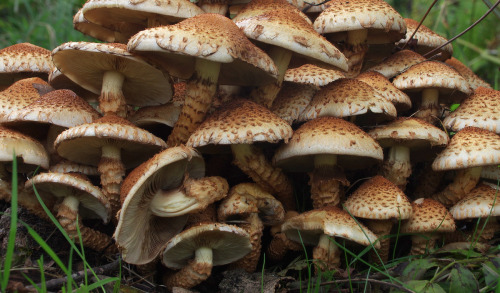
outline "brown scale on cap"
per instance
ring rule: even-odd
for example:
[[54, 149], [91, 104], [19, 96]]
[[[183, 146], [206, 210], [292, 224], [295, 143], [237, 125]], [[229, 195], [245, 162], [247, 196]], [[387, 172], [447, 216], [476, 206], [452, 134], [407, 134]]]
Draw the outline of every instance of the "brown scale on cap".
[[445, 63], [451, 66], [461, 74], [469, 83], [471, 87], [475, 90], [480, 87], [488, 88], [490, 89], [492, 88], [490, 84], [483, 80], [472, 71], [471, 69], [454, 57], [451, 57], [451, 58], [445, 61]]
[[464, 100], [456, 110], [452, 112], [444, 119], [443, 124], [449, 129], [453, 131], [459, 131], [465, 127], [472, 126], [488, 130], [496, 133], [500, 133], [500, 91], [483, 87], [478, 87], [471, 96]]
[[380, 72], [382, 74], [387, 78], [390, 79], [403, 72], [408, 68], [418, 63], [422, 62], [426, 60], [423, 56], [413, 51], [409, 50], [402, 50], [393, 54], [378, 64], [374, 66], [367, 69], [367, 70]]
[[345, 78], [345, 73], [339, 70], [335, 69], [329, 69], [325, 68], [312, 64], [305, 64], [295, 68], [291, 68], [287, 69], [283, 80], [295, 83], [308, 84], [314, 85], [319, 87], [327, 85], [329, 83], [341, 78]]
[[318, 89], [314, 86], [307, 84], [300, 84], [288, 82], [284, 82], [270, 110], [291, 125], [297, 120], [299, 116], [309, 103]]
[[[446, 233], [455, 231], [456, 228], [454, 219], [446, 207], [437, 201], [429, 198], [419, 198], [412, 203], [413, 215], [401, 225], [401, 233], [408, 233], [417, 234], [412, 236], [412, 246], [410, 254], [416, 255], [425, 253], [429, 250], [434, 248], [435, 242], [439, 237], [440, 233]], [[424, 235], [424, 237], [419, 235]]]

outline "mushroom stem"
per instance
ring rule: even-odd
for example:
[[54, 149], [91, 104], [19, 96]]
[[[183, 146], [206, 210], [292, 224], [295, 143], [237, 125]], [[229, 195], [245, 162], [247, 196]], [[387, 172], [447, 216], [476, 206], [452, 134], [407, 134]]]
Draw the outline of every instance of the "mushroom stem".
[[313, 258], [317, 264], [316, 269], [317, 274], [322, 271], [337, 269], [340, 267], [340, 250], [334, 242], [330, 240], [330, 236], [326, 235], [327, 234], [322, 234], [319, 239], [317, 246], [313, 250]]
[[252, 249], [249, 253], [242, 258], [235, 262], [231, 264], [231, 268], [241, 268], [250, 273], [252, 273], [256, 270], [261, 253], [261, 240], [263, 233], [264, 226], [262, 221], [257, 213], [252, 213], [245, 219], [245, 223], [238, 226], [246, 230], [250, 236], [250, 241]]
[[406, 188], [407, 180], [412, 172], [410, 158], [410, 151], [409, 147], [396, 145], [390, 148], [387, 159], [384, 162], [381, 169], [381, 175], [399, 187], [403, 192]]
[[230, 1], [226, 0], [219, 0], [215, 1], [211, 0], [205, 1], [207, 0], [200, 0], [199, 2], [198, 0], [198, 5], [201, 9], [207, 13], [213, 13], [223, 15], [225, 16], [227, 14], [229, 7], [228, 2]]
[[470, 168], [458, 170], [453, 182], [446, 186], [444, 190], [438, 193], [433, 195], [432, 198], [440, 202], [444, 205], [448, 207], [452, 206], [460, 200], [472, 190], [477, 184], [480, 178], [482, 167], [472, 167]]
[[122, 73], [115, 71], [108, 71], [104, 73], [103, 78], [101, 93], [98, 99], [99, 101], [99, 107], [103, 115], [112, 114], [125, 118], [127, 114], [127, 107], [124, 95], [123, 96], [122, 88], [125, 77]]
[[293, 196], [293, 189], [291, 183], [282, 171], [281, 169], [273, 167], [268, 161], [260, 149], [250, 144], [233, 144], [231, 147], [233, 153], [234, 159], [233, 163], [240, 168], [243, 172], [249, 176], [266, 191], [276, 195], [276, 197], [283, 205], [286, 210], [295, 210], [295, 200]]
[[5, 164], [0, 163], [0, 200], [10, 201], [11, 197], [11, 193], [12, 189], [11, 184], [11, 176], [7, 170]]
[[311, 196], [313, 208], [317, 209], [328, 206], [338, 206], [344, 194], [343, 187], [349, 185], [349, 181], [345, 177], [344, 173], [341, 168], [337, 164], [337, 155], [323, 154], [314, 156], [314, 164], [315, 168], [313, 172], [309, 174], [310, 178], [309, 183], [311, 186]]
[[367, 42], [368, 30], [366, 29], [361, 29], [357, 30], [347, 31], [347, 39], [346, 41], [347, 45], [343, 52], [343, 53], [348, 60], [348, 70], [347, 77], [353, 77], [358, 75], [361, 70], [365, 54], [368, 50], [368, 45], [365, 43]]
[[438, 101], [439, 93], [438, 89], [431, 88], [429, 89], [423, 89], [421, 96], [422, 98], [421, 105], [418, 111], [415, 115], [415, 117], [422, 119], [429, 123], [433, 124], [439, 116], [439, 112], [441, 108]]
[[370, 251], [371, 260], [378, 264], [387, 262], [389, 256], [390, 242], [390, 238], [384, 238], [385, 236], [390, 234], [393, 224], [391, 220], [368, 220], [367, 223], [367, 227], [374, 233], [375, 233], [379, 240], [380, 244], [380, 249], [376, 249], [379, 257], [378, 258], [374, 250]]
[[276, 46], [271, 46], [270, 50], [267, 52], [275, 64], [278, 69], [278, 73], [277, 80], [272, 83], [257, 87], [252, 91], [250, 95], [251, 99], [257, 103], [269, 108], [271, 107], [274, 100], [278, 94], [281, 88], [285, 73], [289, 65], [292, 55], [292, 51]]
[[213, 98], [216, 92], [221, 63], [203, 59], [197, 57], [195, 65], [195, 75], [187, 82], [186, 87], [184, 104], [178, 119], [168, 139], [167, 143], [169, 147], [185, 144], [189, 137], [204, 119], [212, 103]]
[[112, 218], [114, 222], [116, 219], [115, 215], [121, 209], [120, 192], [121, 184], [125, 175], [125, 168], [121, 160], [121, 151], [119, 147], [112, 145], [102, 146], [101, 158], [98, 164], [98, 172], [100, 173], [100, 177], [103, 193], [110, 203], [112, 211]]
[[168, 290], [172, 290], [173, 287], [179, 287], [187, 289], [191, 288], [199, 284], [207, 279], [211, 275], [213, 254], [211, 248], [203, 247], [199, 247], [195, 252], [195, 256], [194, 260], [189, 261], [187, 265], [180, 270], [172, 274], [165, 274], [163, 278], [164, 285], [166, 286]]
[[411, 236], [412, 242], [412, 247], [411, 245], [410, 255], [421, 255], [426, 254], [432, 249], [435, 247], [436, 240], [439, 239], [439, 234], [435, 233], [419, 233], [421, 234], [416, 234]]

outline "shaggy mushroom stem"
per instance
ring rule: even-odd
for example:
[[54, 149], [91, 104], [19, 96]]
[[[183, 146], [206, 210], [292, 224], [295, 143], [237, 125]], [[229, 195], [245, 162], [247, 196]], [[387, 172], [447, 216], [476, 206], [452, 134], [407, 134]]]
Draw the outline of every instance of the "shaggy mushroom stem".
[[406, 188], [407, 180], [412, 172], [410, 160], [410, 150], [408, 147], [395, 145], [390, 148], [387, 159], [384, 162], [381, 169], [381, 175], [399, 187], [403, 192]]
[[103, 115], [112, 114], [125, 118], [127, 115], [127, 106], [124, 95], [123, 96], [122, 88], [125, 77], [122, 73], [115, 71], [108, 71], [104, 73], [103, 78], [101, 94], [98, 99], [99, 101], [99, 107]]
[[[82, 225], [78, 218], [79, 200], [75, 197], [70, 195], [65, 197], [63, 201], [59, 207], [57, 217], [59, 222], [67, 233], [69, 237], [75, 241], [79, 241], [80, 238], [83, 245], [96, 251], [109, 253], [113, 253], [117, 252], [117, 247], [113, 243], [113, 239], [105, 234]], [[79, 229], [80, 235], [77, 233]]]
[[110, 203], [113, 217], [112, 216], [113, 221], [117, 219], [115, 216], [121, 207], [120, 196], [120, 192], [121, 184], [125, 175], [125, 168], [121, 160], [121, 151], [119, 147], [111, 145], [102, 146], [101, 158], [98, 164], [98, 172], [100, 173], [100, 177], [103, 193]]
[[330, 236], [324, 234], [320, 236], [319, 241], [317, 245], [313, 250], [313, 258], [316, 262], [317, 266], [316, 267], [316, 273], [324, 271], [336, 269], [340, 267], [340, 250], [334, 242], [330, 240]]
[[275, 64], [278, 69], [278, 73], [277, 80], [272, 83], [257, 87], [251, 92], [250, 96], [252, 100], [259, 104], [269, 108], [271, 107], [273, 102], [281, 88], [285, 73], [289, 65], [292, 55], [292, 51], [276, 46], [272, 46], [268, 52], [267, 52]]
[[198, 0], [198, 5], [201, 9], [207, 13], [212, 13], [219, 14], [224, 16], [227, 14], [229, 7], [228, 2], [230, 1], [226, 0], [215, 0], [217, 1], [212, 0], [208, 0], [208, 1], [204, 0], [200, 0], [199, 2]]
[[261, 253], [261, 239], [263, 235], [264, 226], [262, 221], [259, 217], [258, 213], [252, 213], [245, 219], [245, 223], [238, 226], [246, 230], [250, 236], [250, 241], [252, 249], [249, 253], [242, 258], [235, 262], [231, 264], [231, 268], [241, 268], [250, 273], [252, 273], [256, 270]]
[[472, 167], [470, 168], [458, 170], [452, 183], [446, 186], [444, 190], [438, 193], [433, 195], [432, 198], [440, 202], [444, 205], [448, 207], [453, 205], [459, 201], [473, 189], [477, 184], [480, 178], [482, 167]]
[[313, 208], [316, 209], [329, 206], [338, 206], [344, 194], [343, 186], [349, 186], [349, 182], [346, 178], [341, 168], [337, 164], [337, 156], [328, 154], [314, 155], [314, 164], [315, 168], [313, 172], [309, 174], [310, 178], [309, 183], [311, 186], [311, 197], [313, 204]]
[[164, 275], [163, 281], [165, 286], [170, 290], [174, 287], [179, 287], [188, 289], [193, 287], [199, 284], [207, 279], [211, 275], [212, 267], [213, 253], [211, 248], [203, 247], [199, 247], [195, 252], [195, 258], [191, 261], [179, 271], [172, 274], [168, 274]]
[[378, 237], [380, 244], [380, 249], [377, 249], [378, 257], [373, 249], [370, 253], [372, 261], [378, 264], [387, 262], [389, 255], [390, 242], [390, 238], [383, 238], [390, 234], [393, 224], [392, 220], [368, 220], [367, 223], [367, 227]]
[[421, 96], [422, 100], [421, 101], [421, 105], [418, 111], [415, 115], [415, 117], [419, 118], [429, 123], [433, 124], [439, 116], [439, 112], [441, 108], [438, 101], [439, 93], [439, 89], [423, 89]]
[[434, 248], [436, 241], [440, 238], [439, 234], [433, 233], [419, 233], [421, 234], [416, 234], [411, 236], [412, 244], [410, 252], [410, 255], [422, 255], [427, 254], [430, 250]]
[[150, 204], [150, 209], [153, 215], [161, 217], [173, 217], [204, 210], [207, 206], [216, 201], [221, 199], [226, 196], [229, 188], [226, 179], [216, 176], [211, 177], [204, 177], [199, 179], [187, 178], [184, 181], [183, 185], [175, 189], [169, 190], [159, 190], [154, 194]]
[[368, 50], [368, 45], [365, 43], [367, 42], [368, 30], [366, 29], [361, 29], [357, 30], [348, 31], [347, 34], [346, 47], [342, 52], [348, 60], [348, 67], [349, 69], [347, 75], [349, 77], [353, 77], [358, 75], [361, 70], [365, 54]]
[[295, 210], [295, 201], [293, 195], [293, 189], [291, 183], [282, 171], [282, 170], [271, 165], [262, 152], [255, 146], [248, 144], [233, 144], [231, 147], [233, 153], [234, 159], [233, 163], [240, 168], [243, 172], [249, 176], [259, 185], [265, 190], [274, 195], [283, 205], [286, 210]]
[[178, 119], [168, 139], [167, 143], [169, 147], [185, 144], [190, 136], [201, 123], [204, 119], [212, 103], [214, 95], [216, 94], [217, 84], [221, 65], [220, 63], [198, 58], [195, 64], [195, 75], [186, 83], [185, 99]]

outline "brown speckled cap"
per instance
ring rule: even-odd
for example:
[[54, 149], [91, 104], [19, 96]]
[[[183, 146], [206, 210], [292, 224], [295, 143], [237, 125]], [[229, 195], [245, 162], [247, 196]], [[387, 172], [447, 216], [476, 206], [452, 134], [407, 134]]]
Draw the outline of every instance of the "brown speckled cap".
[[437, 61], [425, 61], [414, 65], [409, 68], [404, 72], [394, 78], [393, 83], [398, 89], [411, 92], [420, 91], [429, 88], [434, 88], [439, 90], [441, 99], [443, 95], [448, 95], [452, 101], [457, 91], [465, 94], [471, 94], [472, 90], [466, 80], [455, 70], [444, 63]]
[[376, 71], [366, 71], [360, 74], [354, 78], [361, 81], [366, 83], [379, 92], [380, 94], [394, 105], [398, 111], [404, 111], [410, 109], [412, 104], [409, 96], [405, 93], [395, 87], [385, 76], [380, 73]]
[[429, 198], [419, 198], [412, 203], [413, 215], [401, 225], [401, 233], [414, 233], [437, 232], [453, 232], [456, 228], [454, 219], [446, 207], [437, 201]]
[[312, 245], [317, 245], [319, 240], [320, 236], [324, 234], [333, 237], [339, 237], [359, 243], [359, 244], [367, 246], [373, 243], [376, 248], [379, 248], [379, 242], [375, 243], [377, 236], [363, 225], [355, 221], [347, 212], [336, 207], [327, 207], [320, 209], [316, 209], [300, 214], [285, 221], [282, 225], [282, 230], [288, 238], [296, 242]]
[[314, 86], [307, 84], [300, 84], [288, 82], [284, 82], [278, 94], [271, 107], [271, 111], [277, 115], [291, 125], [297, 120], [299, 116], [309, 103], [318, 89]]
[[189, 78], [194, 72], [195, 58], [200, 58], [215, 62], [221, 63], [219, 78], [219, 84], [252, 85], [266, 84], [272, 82], [278, 74], [277, 69], [270, 57], [252, 43], [230, 19], [217, 14], [202, 14], [182, 21], [178, 24], [153, 28], [142, 31], [131, 38], [128, 43], [128, 51], [146, 55], [165, 68], [171, 75], [183, 78]]
[[399, 74], [403, 72], [408, 68], [418, 63], [422, 62], [426, 60], [423, 56], [413, 51], [409, 50], [402, 50], [395, 53], [380, 63], [372, 67], [368, 68], [368, 70], [373, 71], [381, 72], [385, 77], [390, 79]]
[[336, 41], [345, 40], [347, 36], [346, 31], [368, 29], [368, 35], [367, 40], [368, 44], [374, 44], [393, 43], [403, 38], [406, 31], [406, 25], [401, 15], [387, 3], [381, 0], [359, 0], [355, 1], [341, 0], [332, 0], [328, 2], [329, 7], [318, 16], [314, 22], [314, 28], [321, 34], [327, 34]]
[[[416, 33], [412, 38], [417, 40], [416, 45], [410, 45], [410, 46], [415, 46], [414, 50], [421, 55], [425, 55], [425, 54], [447, 42], [447, 39], [439, 35], [424, 25], [421, 25]], [[408, 18], [404, 19], [407, 29], [405, 37], [398, 41], [397, 45], [402, 45], [407, 42], [409, 38], [414, 32], [418, 26], [419, 22]], [[443, 61], [450, 58], [453, 53], [453, 48], [451, 43], [445, 46], [434, 54], [441, 53], [441, 55], [437, 57], [437, 60], [441, 60]], [[425, 57], [431, 57], [430, 55]]]
[[341, 78], [346, 78], [345, 73], [339, 70], [333, 69], [329, 69], [321, 67], [311, 64], [305, 64], [295, 68], [290, 68], [285, 71], [284, 81], [288, 81], [294, 83], [309, 84], [321, 87], [331, 82]]
[[0, 50], [0, 88], [3, 86], [8, 86], [17, 80], [30, 77], [40, 77], [46, 81], [53, 66], [51, 55], [49, 50], [29, 43], [20, 43], [4, 48]]
[[338, 118], [356, 116], [356, 123], [365, 124], [375, 124], [381, 121], [394, 119], [397, 115], [396, 109], [394, 105], [373, 88], [364, 82], [350, 78], [346, 78], [336, 80], [321, 88], [315, 95], [309, 104], [299, 117], [298, 121], [307, 121], [318, 117], [331, 116]]
[[67, 160], [63, 160], [55, 164], [50, 166], [49, 170], [50, 172], [61, 173], [80, 173], [89, 176], [98, 176], [99, 174], [97, 169], [95, 166], [91, 166], [79, 164]]
[[[126, 43], [131, 35], [130, 31], [120, 32], [120, 25], [106, 27], [89, 21], [84, 18], [81, 7], [73, 17], [73, 25], [74, 29], [79, 31], [84, 34], [104, 42], [115, 43]], [[130, 23], [128, 28], [123, 27], [122, 29], [130, 29], [134, 26]], [[138, 31], [143, 28], [140, 26], [134, 29]]]
[[13, 158], [13, 151], [15, 152], [18, 162], [18, 170], [28, 171], [33, 171], [39, 166], [45, 169], [49, 169], [49, 157], [46, 150], [41, 143], [32, 138], [18, 132], [6, 128], [0, 125], [0, 162], [12, 162]]
[[455, 220], [460, 220], [474, 218], [484, 218], [490, 216], [495, 217], [500, 215], [500, 192], [486, 184], [479, 184], [473, 189], [462, 199], [449, 209]]
[[448, 144], [449, 140], [447, 133], [433, 125], [417, 118], [408, 118], [402, 117], [386, 125], [375, 128], [367, 133], [378, 141], [380, 145], [384, 148], [401, 145], [417, 151], [430, 148], [436, 146], [445, 146]]
[[473, 94], [464, 100], [456, 110], [452, 112], [444, 119], [443, 123], [445, 127], [454, 131], [458, 131], [468, 126], [472, 126], [488, 130], [496, 133], [500, 133], [500, 91], [482, 87], [480, 87], [475, 90]]
[[338, 155], [338, 160], [337, 164], [347, 169], [355, 169], [375, 163], [383, 159], [383, 154], [382, 149], [378, 143], [366, 133], [355, 125], [342, 119], [331, 117], [322, 117], [304, 123], [301, 127], [296, 130], [288, 143], [281, 146], [276, 152], [274, 156], [273, 161], [276, 166], [286, 170], [299, 172], [312, 171], [314, 168], [314, 155], [321, 154], [331, 154]]
[[224, 105], [209, 116], [190, 137], [187, 143], [188, 146], [199, 147], [211, 144], [251, 144], [257, 142], [267, 142], [276, 143], [282, 140], [288, 141], [292, 134], [292, 129], [288, 123], [277, 116], [268, 109], [249, 100], [240, 98], [232, 101]]
[[455, 134], [446, 148], [437, 156], [432, 165], [433, 170], [437, 171], [446, 170], [451, 170], [490, 165], [500, 164], [500, 137], [498, 134], [482, 129], [474, 127], [466, 127]]
[[320, 61], [337, 67], [343, 70], [347, 70], [347, 60], [343, 54], [331, 43], [322, 36], [298, 13], [299, 11], [285, 0], [253, 0], [243, 8], [233, 20], [236, 24], [245, 34], [248, 38], [268, 44], [284, 48], [302, 56]]
[[172, 97], [172, 88], [170, 77], [166, 74], [132, 53], [127, 52], [125, 44], [109, 43], [69, 42], [59, 46], [52, 51], [53, 60], [58, 69], [69, 78], [84, 88], [96, 94], [101, 93], [104, 73], [111, 71], [119, 72], [125, 76], [125, 80], [121, 88], [127, 104], [138, 106], [158, 105], [168, 102]]
[[54, 143], [54, 146], [58, 154], [62, 157], [78, 163], [97, 166], [101, 158], [101, 150], [103, 146], [110, 144], [118, 146], [121, 150], [121, 159], [124, 165], [128, 168], [133, 167], [146, 160], [166, 146], [165, 142], [152, 134], [134, 125], [130, 122], [115, 115], [108, 115], [90, 123], [72, 127], [66, 130], [59, 135]]
[[496, 165], [488, 165], [490, 166], [485, 166], [482, 168], [480, 177], [486, 179], [492, 180], [494, 182], [492, 183], [497, 183], [500, 179], [500, 166]]
[[483, 80], [478, 76], [468, 67], [460, 61], [454, 57], [451, 57], [451, 58], [445, 61], [445, 63], [451, 66], [456, 70], [468, 81], [470, 85], [474, 90], [480, 87], [491, 88], [492, 88], [490, 84]]

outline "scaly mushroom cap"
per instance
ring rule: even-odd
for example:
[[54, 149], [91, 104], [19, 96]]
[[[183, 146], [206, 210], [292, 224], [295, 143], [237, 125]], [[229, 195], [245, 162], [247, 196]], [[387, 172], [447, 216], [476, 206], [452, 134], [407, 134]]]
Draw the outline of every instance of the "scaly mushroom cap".
[[419, 198], [412, 203], [413, 215], [401, 225], [401, 233], [416, 233], [439, 232], [452, 232], [456, 230], [455, 222], [452, 216], [445, 206], [440, 203], [439, 202], [429, 198]]
[[232, 21], [225, 17], [217, 14], [202, 14], [173, 25], [152, 28], [142, 31], [131, 38], [128, 43], [128, 51], [146, 55], [165, 68], [171, 75], [183, 78], [188, 78], [194, 73], [195, 57], [221, 63], [219, 78], [219, 84], [252, 85], [266, 84], [272, 82], [277, 77], [277, 69], [270, 57], [257, 47], [251, 43]]
[[50, 55], [50, 51], [41, 47], [28, 43], [20, 43], [4, 48], [0, 50], [0, 85], [8, 86], [19, 79], [38, 76], [46, 80], [53, 66], [52, 60]]
[[413, 51], [409, 50], [402, 50], [395, 53], [380, 63], [374, 66], [367, 69], [367, 70], [372, 71], [376, 71], [382, 74], [387, 78], [390, 79], [403, 72], [408, 68], [418, 63], [422, 62], [426, 60], [423, 56]]
[[383, 159], [383, 151], [379, 144], [365, 132], [355, 125], [342, 119], [331, 117], [322, 117], [304, 123], [300, 128], [296, 130], [288, 143], [281, 146], [276, 152], [273, 159], [274, 164], [279, 167], [289, 171], [307, 172], [314, 170], [314, 156], [318, 154], [331, 154], [338, 155], [338, 160], [337, 164], [347, 169], [354, 169], [374, 163]]
[[[421, 25], [418, 30], [413, 37], [416, 41], [416, 46], [415, 51], [420, 54], [423, 55], [440, 46], [449, 40], [437, 34], [424, 25]], [[419, 24], [419, 22], [405, 17], [404, 21], [407, 27], [406, 36], [397, 42], [397, 45], [403, 45], [408, 41], [409, 37], [413, 35]], [[453, 53], [453, 48], [451, 43], [449, 43], [434, 54], [442, 53], [436, 59], [443, 61], [450, 58]], [[428, 57], [433, 57], [431, 56], [425, 56]]]
[[97, 168], [94, 166], [83, 165], [66, 160], [62, 160], [56, 164], [50, 166], [49, 171], [55, 173], [80, 173], [89, 176], [98, 176], [99, 174]]
[[459, 72], [469, 83], [470, 86], [475, 90], [480, 87], [488, 88], [490, 89], [492, 88], [490, 84], [483, 80], [478, 76], [468, 67], [460, 61], [454, 57], [450, 58], [444, 62], [449, 65]]
[[241, 258], [251, 251], [250, 239], [248, 234], [244, 229], [231, 225], [219, 223], [212, 223], [195, 226], [183, 231], [168, 241], [161, 255], [162, 263], [169, 268], [178, 269], [184, 267], [189, 261], [193, 259], [196, 249], [200, 247], [211, 248], [213, 255], [212, 264], [215, 266], [220, 265], [224, 265], [235, 261]]
[[355, 79], [362, 81], [366, 83], [376, 90], [385, 98], [389, 101], [394, 104], [398, 112], [410, 109], [412, 104], [409, 96], [402, 91], [395, 87], [385, 76], [380, 73], [376, 71], [367, 71], [362, 73], [355, 77]]
[[151, 155], [166, 147], [166, 143], [162, 140], [148, 132], [137, 127], [130, 122], [124, 119], [114, 115], [108, 115], [90, 123], [77, 126], [67, 129], [58, 136], [54, 142], [54, 146], [58, 154], [62, 157], [78, 163], [97, 166], [101, 158], [101, 150], [103, 146], [110, 145], [118, 146], [121, 150], [121, 159], [124, 165], [129, 168], [134, 167], [151, 157]]
[[61, 72], [76, 83], [88, 90], [96, 94], [100, 93], [103, 86], [103, 78], [106, 72], [114, 71], [123, 75], [126, 79], [121, 88], [127, 104], [138, 106], [158, 105], [168, 102], [172, 97], [172, 88], [170, 77], [166, 74], [145, 61], [141, 58], [127, 51], [126, 45], [115, 43], [67, 42], [55, 48], [52, 52], [52, 56], [54, 63]]
[[455, 220], [459, 220], [475, 218], [485, 218], [489, 216], [495, 217], [500, 215], [500, 204], [499, 191], [485, 184], [480, 184], [468, 193], [469, 194], [450, 208], [450, 212]]
[[257, 142], [268, 142], [275, 143], [282, 140], [287, 141], [291, 137], [293, 132], [289, 124], [270, 111], [270, 110], [249, 100], [240, 98], [232, 101], [224, 105], [209, 116], [205, 120], [190, 137], [187, 143], [188, 146], [196, 147], [200, 147], [208, 145], [229, 144], [251, 144]]
[[340, 118], [345, 117], [358, 116], [356, 122], [360, 121], [373, 124], [379, 121], [392, 119], [397, 116], [397, 112], [393, 104], [372, 87], [361, 81], [349, 78], [345, 78], [336, 80], [321, 88], [315, 95], [310, 103], [297, 119], [300, 121], [307, 121], [318, 117], [331, 116]]
[[347, 70], [347, 60], [343, 54], [331, 43], [318, 33], [314, 29], [310, 23], [304, 19], [296, 8], [284, 0], [253, 0], [246, 5], [237, 15], [233, 20], [238, 27], [244, 32], [247, 37], [254, 40], [286, 49], [305, 57], [323, 62], [337, 67], [343, 70]]
[[[78, 31], [84, 34], [104, 42], [111, 43], [126, 43], [131, 35], [128, 31], [121, 32], [120, 25], [115, 26], [111, 26], [105, 27], [99, 24], [91, 22], [86, 19], [83, 14], [83, 10], [81, 7], [74, 16], [73, 19], [73, 28]], [[139, 26], [135, 29], [139, 30], [142, 28]], [[133, 27], [133, 25], [129, 24], [128, 27]]]
[[329, 7], [318, 16], [314, 22], [314, 26], [315, 30], [324, 35], [329, 33], [329, 39], [331, 38], [336, 41], [341, 41], [347, 38], [346, 31], [369, 29], [367, 40], [369, 44], [379, 44], [392, 43], [401, 39], [404, 35], [406, 31], [406, 25], [401, 15], [383, 0], [360, 0], [356, 1], [336, 0], [332, 0], [328, 2]]
[[449, 129], [456, 132], [468, 126], [472, 126], [488, 130], [496, 133], [500, 133], [500, 91], [482, 87], [480, 87], [475, 90], [473, 94], [464, 100], [456, 110], [452, 112], [444, 119], [443, 124]]
[[39, 166], [45, 169], [49, 169], [49, 157], [46, 150], [41, 143], [28, 136], [1, 126], [0, 127], [0, 162], [12, 162], [13, 158], [13, 153], [14, 151], [18, 162], [18, 169], [20, 172], [27, 171], [33, 171]]
[[341, 70], [323, 68], [316, 65], [310, 64], [305, 64], [295, 68], [291, 68], [287, 69], [285, 73], [284, 80], [289, 82], [305, 84], [309, 84], [321, 87], [326, 85], [338, 79], [347, 77]]
[[466, 127], [455, 134], [446, 148], [437, 156], [432, 165], [433, 170], [437, 171], [463, 169], [473, 167], [500, 164], [500, 137], [498, 134], [482, 129], [474, 127]]
[[17, 111], [27, 106], [45, 94], [53, 90], [53, 89], [48, 83], [37, 77], [36, 77], [19, 80], [6, 89], [0, 92], [0, 122], [7, 122], [7, 116], [13, 112]]
[[318, 89], [314, 86], [307, 84], [301, 84], [288, 82], [284, 82], [278, 94], [271, 107], [271, 111], [291, 125], [296, 121], [301, 113], [305, 109], [312, 99], [314, 95]]
[[383, 220], [394, 219], [408, 219], [412, 213], [412, 206], [410, 201], [401, 189], [400, 189], [393, 183], [381, 176], [375, 176], [365, 182], [349, 196], [343, 205], [346, 210], [354, 216], [367, 219]]
[[375, 243], [377, 236], [363, 225], [355, 221], [347, 212], [336, 207], [326, 207], [324, 208], [312, 210], [286, 220], [282, 225], [282, 230], [288, 238], [296, 242], [312, 245], [317, 245], [319, 240], [320, 236], [324, 234], [333, 237], [339, 237], [359, 243], [366, 246], [373, 244], [377, 248], [381, 247], [379, 243]]
[[441, 95], [452, 95], [448, 98], [453, 99], [457, 91], [468, 95], [472, 93], [472, 90], [466, 80], [454, 69], [441, 62], [435, 61], [425, 61], [412, 66], [402, 73], [394, 78], [393, 83], [398, 89], [405, 91], [420, 91], [424, 89], [433, 88], [438, 89]]
[[437, 146], [446, 146], [449, 141], [449, 137], [444, 131], [429, 123], [417, 118], [408, 118], [402, 117], [386, 125], [375, 128], [367, 133], [378, 142], [384, 148], [395, 146], [405, 146], [415, 151], [419, 151]]

